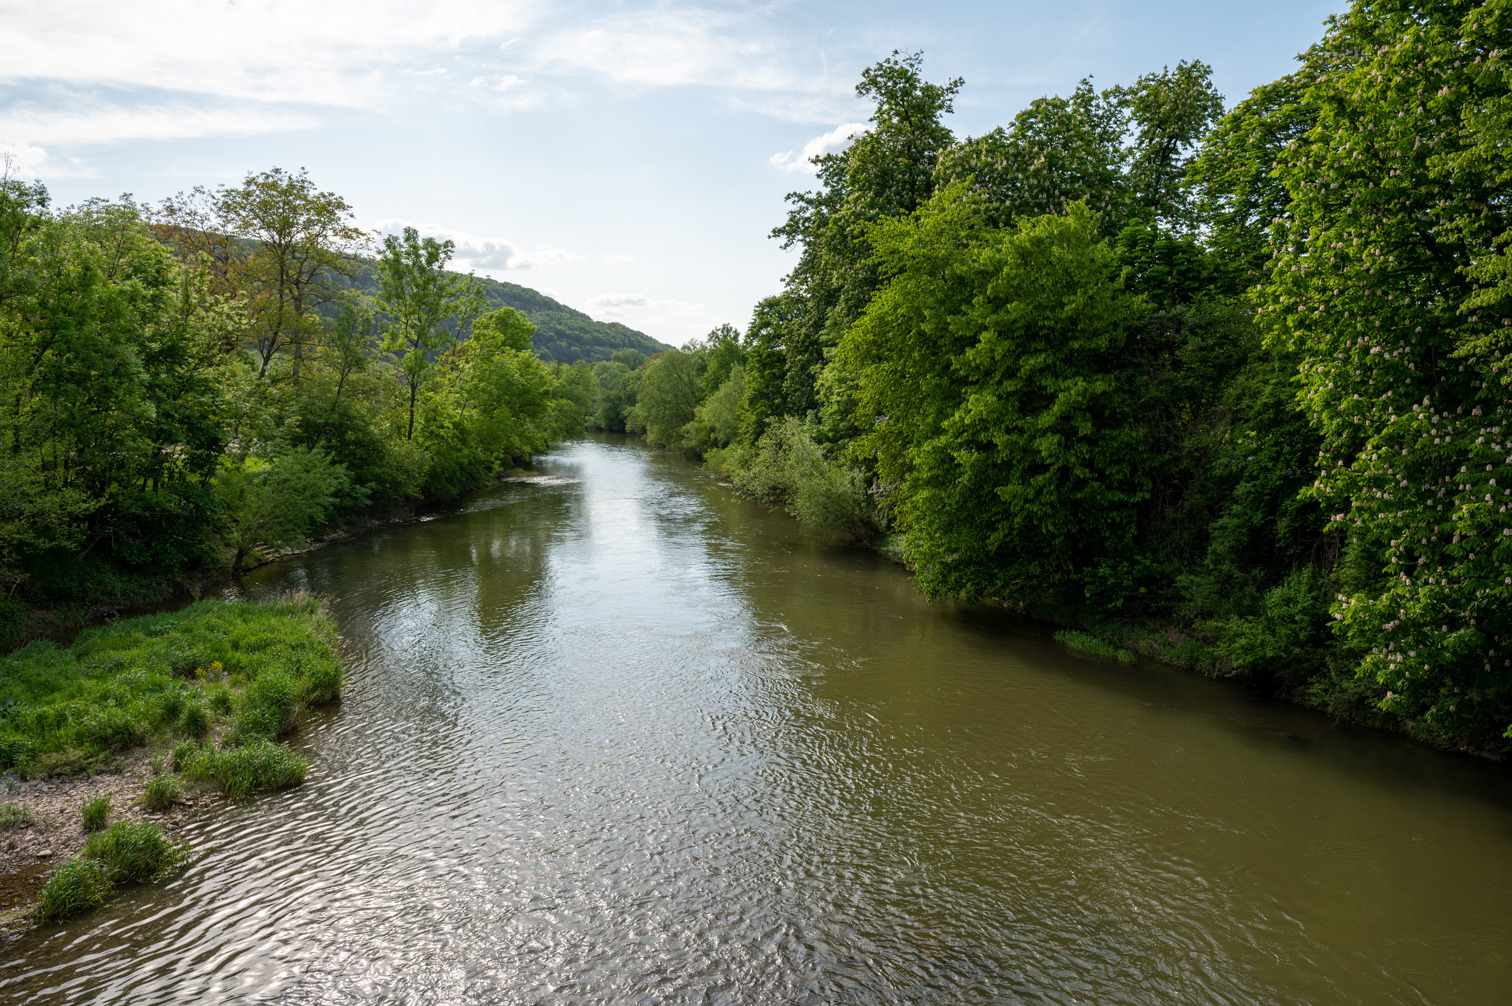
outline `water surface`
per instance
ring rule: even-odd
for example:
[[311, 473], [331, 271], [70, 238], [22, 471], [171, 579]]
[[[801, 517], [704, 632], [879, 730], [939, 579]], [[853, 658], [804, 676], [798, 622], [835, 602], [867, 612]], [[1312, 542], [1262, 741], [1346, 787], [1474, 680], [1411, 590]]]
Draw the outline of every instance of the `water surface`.
[[331, 596], [349, 666], [345, 701], [296, 739], [314, 763], [304, 787], [217, 810], [187, 829], [195, 853], [186, 872], [162, 887], [137, 888], [95, 914], [0, 946], [0, 1000], [34, 1003], [1373, 1003], [1505, 1003], [1512, 984], [1512, 800], [1505, 771], [1355, 730], [1174, 671], [1086, 662], [1004, 615], [924, 604], [902, 571], [871, 554], [827, 549], [805, 540], [787, 518], [742, 501], [683, 459], [607, 437], [574, 443], [543, 460], [547, 481], [503, 483], [432, 519], [362, 536], [257, 572], [244, 585], [251, 597], [302, 586]]

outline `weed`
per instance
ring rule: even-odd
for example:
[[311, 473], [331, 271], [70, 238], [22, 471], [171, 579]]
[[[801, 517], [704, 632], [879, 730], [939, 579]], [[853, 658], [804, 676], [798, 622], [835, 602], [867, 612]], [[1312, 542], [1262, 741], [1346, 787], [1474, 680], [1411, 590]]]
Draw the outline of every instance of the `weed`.
[[174, 774], [157, 774], [150, 778], [144, 788], [141, 803], [150, 810], [161, 811], [167, 810], [177, 802], [182, 790], [181, 783]]
[[36, 818], [30, 808], [23, 804], [11, 803], [0, 804], [0, 831], [7, 831], [31, 826], [36, 823]]
[[111, 796], [107, 794], [90, 801], [83, 806], [81, 814], [83, 830], [90, 834], [103, 830], [107, 825], [111, 807]]
[[1123, 664], [1134, 663], [1134, 655], [1128, 651], [1089, 634], [1073, 630], [1063, 630], [1055, 633], [1053, 638], [1071, 651], [1082, 655], [1113, 660]]

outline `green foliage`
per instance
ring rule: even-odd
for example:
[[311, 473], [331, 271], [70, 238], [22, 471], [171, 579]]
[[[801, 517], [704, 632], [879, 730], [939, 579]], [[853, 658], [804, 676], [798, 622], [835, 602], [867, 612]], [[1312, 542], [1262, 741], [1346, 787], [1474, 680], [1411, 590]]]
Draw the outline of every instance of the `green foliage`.
[[120, 822], [91, 836], [83, 852], [51, 872], [39, 895], [35, 911], [39, 920], [46, 923], [63, 921], [98, 907], [110, 899], [118, 885], [129, 883], [149, 883], [161, 881], [181, 865], [187, 854], [187, 848], [168, 840], [157, 826], [147, 823]]
[[231, 799], [242, 799], [256, 792], [286, 788], [302, 784], [308, 770], [308, 762], [284, 745], [264, 739], [239, 747], [225, 748], [202, 747], [189, 754], [181, 770], [187, 779], [213, 783]]
[[0, 659], [0, 766], [36, 776], [65, 765], [81, 769], [92, 759], [158, 738], [207, 736], [223, 723], [248, 740], [285, 733], [299, 708], [333, 701], [339, 693], [341, 674], [332, 622], [316, 599], [296, 596], [264, 604], [204, 600], [177, 612], [142, 617], [84, 631], [67, 650], [41, 641]]
[[111, 798], [109, 794], [94, 798], [84, 804], [81, 811], [82, 827], [86, 833], [95, 833], [103, 830], [107, 825], [111, 808]]
[[1096, 636], [1074, 630], [1062, 630], [1054, 633], [1053, 638], [1074, 653], [1091, 657], [1110, 660], [1123, 664], [1130, 664], [1134, 662], [1134, 655], [1127, 650], [1112, 644]]
[[96, 908], [105, 903], [114, 892], [114, 885], [110, 882], [106, 866], [97, 860], [83, 857], [75, 857], [52, 871], [40, 892], [35, 910], [38, 920], [44, 923], [60, 922]]
[[770, 427], [753, 448], [738, 447], [715, 455], [710, 459], [728, 475], [739, 490], [768, 505], [784, 507], [807, 531], [842, 539], [869, 539], [875, 537], [880, 517], [859, 471], [842, 463], [828, 459], [814, 438], [814, 428], [790, 417]]
[[163, 811], [172, 807], [178, 800], [182, 791], [181, 783], [175, 775], [159, 773], [150, 778], [146, 784], [141, 799], [141, 804], [150, 810]]
[[1423, 5], [1391, 2], [1354, 5], [1303, 58], [1292, 117], [1311, 126], [1275, 152], [1275, 177], [1287, 190], [1286, 210], [1272, 219], [1270, 241], [1275, 253], [1259, 298], [1271, 339], [1299, 359], [1300, 405], [1322, 437], [1309, 496], [1327, 508], [1342, 548], [1332, 609], [1337, 636], [1360, 678], [1374, 684], [1376, 706], [1423, 736], [1495, 747], [1512, 720], [1512, 657], [1505, 641], [1512, 627], [1512, 529], [1505, 513], [1512, 502], [1512, 416], [1503, 354], [1509, 349], [1506, 277], [1497, 274], [1508, 244], [1507, 202], [1512, 186], [1505, 156], [1512, 77], [1504, 42], [1512, 32], [1512, 13], [1502, 4]]
[[36, 817], [29, 807], [24, 804], [10, 803], [2, 803], [0, 807], [0, 832], [14, 830], [31, 826], [36, 823]]

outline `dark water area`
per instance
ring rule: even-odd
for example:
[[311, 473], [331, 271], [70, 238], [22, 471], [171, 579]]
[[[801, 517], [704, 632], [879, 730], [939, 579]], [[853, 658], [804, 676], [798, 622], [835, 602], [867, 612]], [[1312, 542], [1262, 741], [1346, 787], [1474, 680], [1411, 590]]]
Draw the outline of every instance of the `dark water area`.
[[605, 437], [572, 443], [542, 461], [547, 481], [503, 483], [432, 519], [365, 535], [255, 572], [242, 585], [250, 597], [301, 587], [329, 594], [344, 638], [349, 679], [344, 702], [297, 738], [313, 765], [304, 787], [216, 810], [187, 829], [195, 852], [185, 872], [164, 886], [137, 888], [93, 915], [0, 945], [0, 1001], [35, 1003], [1233, 1003], [1496, 1003], [1512, 1001], [1512, 790], [1507, 769], [1426, 751], [1165, 668], [1101, 664], [1065, 653], [1039, 630], [993, 612], [925, 604], [902, 570], [875, 556], [810, 543], [787, 518], [739, 499], [684, 459]]

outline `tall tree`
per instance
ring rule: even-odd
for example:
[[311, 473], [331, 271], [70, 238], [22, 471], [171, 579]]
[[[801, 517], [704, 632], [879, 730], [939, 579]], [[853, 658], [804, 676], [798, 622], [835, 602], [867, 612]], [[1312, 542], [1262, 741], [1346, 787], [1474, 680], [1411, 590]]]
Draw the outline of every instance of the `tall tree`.
[[1341, 589], [1333, 610], [1340, 639], [1387, 714], [1404, 717], [1419, 734], [1494, 743], [1512, 704], [1512, 402], [1509, 391], [1506, 287], [1488, 286], [1512, 236], [1512, 172], [1507, 169], [1507, 109], [1512, 103], [1512, 8], [1505, 3], [1358, 0], [1304, 58], [1301, 101], [1314, 125], [1280, 152], [1277, 174], [1291, 198], [1271, 228], [1276, 252], [1262, 296], [1263, 315], [1278, 343], [1300, 357], [1301, 405], [1323, 436], [1312, 494], [1326, 506], [1344, 546]]
[[401, 236], [385, 235], [377, 269], [380, 291], [377, 305], [387, 317], [388, 326], [380, 346], [398, 360], [408, 394], [407, 441], [414, 438], [416, 406], [421, 387], [432, 374], [439, 356], [456, 343], [459, 334], [483, 308], [482, 295], [472, 280], [449, 272], [446, 267], [454, 252], [454, 242], [420, 236], [414, 227], [405, 227]]
[[260, 360], [259, 379], [265, 378], [274, 355], [282, 350], [289, 355], [292, 379], [299, 382], [321, 330], [317, 310], [339, 294], [337, 277], [355, 268], [348, 254], [366, 241], [364, 232], [352, 224], [353, 212], [338, 194], [318, 190], [303, 168], [297, 175], [275, 168], [247, 176], [239, 187], [219, 189], [212, 202], [217, 223], [231, 236], [252, 244], [232, 272], [240, 291], [247, 300], [249, 320]]

